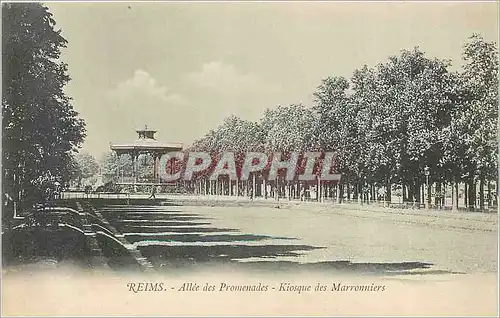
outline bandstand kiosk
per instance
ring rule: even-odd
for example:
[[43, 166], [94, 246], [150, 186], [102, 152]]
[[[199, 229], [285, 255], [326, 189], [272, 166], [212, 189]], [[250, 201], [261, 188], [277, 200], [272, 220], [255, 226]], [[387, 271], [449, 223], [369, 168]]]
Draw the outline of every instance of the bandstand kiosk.
[[[129, 182], [120, 182], [117, 184], [126, 185], [161, 185], [160, 181], [159, 166], [160, 158], [169, 152], [181, 151], [183, 147], [182, 143], [168, 142], [163, 142], [156, 140], [155, 136], [156, 130], [152, 130], [145, 125], [144, 129], [139, 129], [135, 131], [138, 133], [138, 139], [130, 143], [111, 143], [110, 146], [111, 150], [115, 152], [117, 156], [126, 155], [130, 155], [132, 159], [133, 170], [132, 173], [132, 180]], [[138, 177], [138, 168], [137, 166], [139, 155], [147, 155], [153, 157], [153, 178], [150, 180], [138, 182], [137, 175]]]

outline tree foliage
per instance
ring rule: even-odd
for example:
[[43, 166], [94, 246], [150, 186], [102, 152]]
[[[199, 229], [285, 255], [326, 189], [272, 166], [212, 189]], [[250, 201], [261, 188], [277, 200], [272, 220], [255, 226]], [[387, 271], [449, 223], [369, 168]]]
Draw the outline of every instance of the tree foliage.
[[83, 179], [87, 179], [96, 176], [99, 172], [100, 166], [96, 159], [92, 155], [88, 153], [82, 152], [84, 153], [79, 153], [75, 155], [73, 160], [71, 172], [71, 180], [77, 182], [79, 186]]
[[2, 88], [2, 119], [3, 177], [4, 183], [3, 194], [13, 198], [28, 206], [39, 200], [50, 182], [56, 179], [67, 180], [70, 174], [72, 156], [85, 138], [85, 125], [71, 105], [69, 97], [65, 94], [63, 89], [70, 79], [67, 73], [67, 65], [59, 60], [62, 48], [68, 43], [61, 35], [61, 31], [55, 29], [55, 22], [47, 7], [37, 3], [9, 3], [2, 5], [2, 25], [3, 29], [2, 50], [3, 83]]
[[[486, 42], [478, 35], [474, 35], [464, 44], [463, 57], [464, 65], [460, 71], [450, 71], [451, 61], [429, 57], [417, 47], [411, 50], [404, 50], [373, 67], [364, 66], [354, 71], [350, 79], [332, 76], [323, 80], [314, 93], [314, 103], [312, 109], [299, 105], [281, 106], [266, 110], [259, 123], [250, 123], [236, 117], [229, 117], [217, 128], [195, 143], [195, 149], [209, 151], [262, 149], [269, 152], [278, 151], [329, 151], [335, 153], [336, 171], [342, 174], [342, 183], [354, 185], [357, 192], [369, 185], [384, 187], [388, 201], [394, 184], [402, 185], [403, 199], [418, 202], [422, 199], [421, 186], [426, 183], [425, 167], [430, 169], [429, 182], [439, 184], [467, 182], [472, 190], [477, 180], [483, 182], [496, 179], [498, 156], [497, 130], [498, 120], [498, 51], [495, 43]], [[473, 192], [469, 201], [474, 204]]]

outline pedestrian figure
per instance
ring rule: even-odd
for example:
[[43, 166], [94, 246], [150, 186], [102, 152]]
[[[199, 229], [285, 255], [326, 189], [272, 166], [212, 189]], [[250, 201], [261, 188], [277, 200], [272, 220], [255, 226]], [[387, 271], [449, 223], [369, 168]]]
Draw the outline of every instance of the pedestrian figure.
[[4, 206], [7, 207], [12, 201], [13, 203], [13, 200], [11, 196], [7, 193], [5, 193], [4, 196], [5, 196], [4, 201]]
[[153, 185], [152, 188], [151, 195], [150, 193], [149, 199], [155, 199], [156, 188], [157, 187]]

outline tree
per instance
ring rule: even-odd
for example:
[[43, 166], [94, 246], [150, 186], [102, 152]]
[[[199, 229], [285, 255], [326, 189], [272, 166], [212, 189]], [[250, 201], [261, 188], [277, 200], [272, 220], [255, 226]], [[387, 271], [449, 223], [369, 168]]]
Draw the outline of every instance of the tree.
[[[427, 165], [432, 167], [434, 181], [442, 174], [444, 129], [449, 126], [454, 105], [453, 92], [456, 77], [448, 71], [449, 62], [426, 57], [419, 49], [403, 50], [398, 56], [391, 56], [387, 62], [381, 63], [374, 68], [363, 67], [355, 71], [350, 81], [340, 77], [330, 77], [324, 80], [315, 93], [315, 110], [319, 115], [318, 134], [322, 148], [331, 149], [336, 153], [339, 171], [343, 176], [343, 180], [355, 184], [356, 193], [371, 191], [372, 196], [376, 196], [375, 186], [384, 186], [386, 199], [390, 201], [392, 182], [403, 183], [404, 199], [419, 202], [421, 198], [420, 188], [423, 181], [423, 168]], [[405, 196], [408, 187], [409, 199]]]
[[425, 182], [423, 173], [425, 165], [431, 167], [431, 180], [438, 181], [443, 175], [442, 165], [444, 129], [449, 126], [454, 106], [453, 94], [454, 78], [448, 71], [451, 62], [427, 57], [416, 47], [411, 51], [402, 51], [401, 55], [390, 57], [388, 62], [378, 65], [377, 70], [376, 97], [371, 100], [376, 102], [377, 111], [369, 113], [372, 127], [365, 129], [373, 132], [373, 139], [366, 141], [371, 147], [378, 146], [380, 151], [380, 156], [370, 155], [370, 157], [380, 157], [380, 162], [371, 162], [381, 168], [379, 176], [386, 174], [391, 182], [399, 182], [408, 187], [409, 200], [419, 202], [421, 198], [420, 187]]
[[315, 146], [315, 140], [314, 136], [316, 119], [313, 110], [300, 104], [296, 104], [288, 106], [280, 106], [271, 110], [266, 110], [260, 124], [265, 134], [265, 145], [268, 151], [284, 151], [282, 152], [312, 150]]
[[[352, 95], [348, 91], [350, 85], [348, 80], [343, 77], [329, 77], [324, 79], [314, 94], [315, 98], [313, 107], [318, 119], [315, 129], [315, 137], [320, 148], [325, 151], [334, 151], [336, 158], [337, 172], [342, 174], [341, 183], [347, 187], [348, 198], [350, 195], [349, 183], [353, 183], [358, 181], [360, 176], [361, 153], [365, 147], [361, 137], [364, 136], [358, 130], [358, 122], [359, 104], [353, 102]], [[343, 197], [344, 186], [338, 188], [338, 201]]]
[[2, 191], [4, 197], [10, 196], [23, 208], [28, 208], [41, 199], [48, 184], [56, 179], [65, 179], [69, 174], [72, 155], [81, 144], [85, 136], [85, 125], [71, 105], [69, 97], [65, 95], [63, 89], [70, 79], [67, 73], [67, 65], [59, 60], [62, 48], [66, 47], [67, 42], [61, 35], [61, 30], [55, 30], [55, 22], [48, 8], [38, 3], [10, 3], [2, 5], [2, 23], [3, 31], [2, 44], [3, 52], [2, 57], [3, 77], [2, 94], [3, 162], [2, 169], [4, 184]]
[[74, 164], [72, 168], [72, 176], [71, 180], [76, 181], [80, 188], [82, 180], [95, 176], [99, 171], [100, 166], [95, 158], [91, 154], [85, 153], [78, 153], [74, 158]]
[[102, 167], [102, 175], [105, 180], [117, 181], [120, 175], [127, 176], [132, 176], [133, 168], [133, 164], [132, 159], [130, 155], [122, 155], [118, 156], [115, 152], [109, 151], [104, 157], [101, 162], [100, 166]]
[[452, 117], [452, 122], [449, 129], [447, 147], [448, 161], [458, 168], [454, 170], [454, 181], [465, 181], [468, 189], [468, 209], [474, 209], [476, 202], [476, 181], [480, 182], [480, 207], [484, 208], [484, 183], [497, 179], [498, 155], [498, 144], [497, 140], [498, 126], [498, 51], [495, 43], [485, 41], [481, 36], [473, 34], [464, 46], [463, 57], [464, 62], [463, 71], [459, 74], [460, 98], [457, 102], [457, 108]]
[[[196, 151], [211, 153], [212, 163], [206, 170], [194, 174], [194, 178], [199, 182], [203, 182], [206, 190], [207, 184], [210, 192], [214, 189], [214, 182], [208, 180], [219, 159], [223, 152], [234, 152], [237, 174], [239, 178], [246, 153], [250, 151], [261, 151], [265, 148], [263, 147], [264, 139], [264, 133], [259, 124], [254, 122], [243, 120], [236, 116], [232, 115], [225, 118], [221, 124], [213, 130], [209, 131], [204, 137], [194, 142], [192, 147], [187, 151]], [[223, 192], [230, 193], [229, 178], [226, 176], [220, 176], [215, 185], [216, 192], [217, 191], [219, 182], [227, 185], [227, 189], [220, 188]], [[239, 179], [236, 184], [236, 191], [239, 191]], [[187, 155], [182, 162], [185, 164], [187, 160]]]
[[[312, 151], [321, 151], [320, 146], [318, 143], [318, 139], [315, 135], [316, 131], [317, 117], [313, 109], [300, 104], [294, 104], [287, 106], [279, 106], [274, 109], [267, 109], [264, 114], [260, 122], [260, 125], [264, 134], [264, 146], [269, 155], [270, 160], [276, 151], [282, 154], [281, 160], [286, 160], [290, 158], [291, 152], [298, 152], [299, 155], [296, 168], [294, 172], [296, 180], [292, 182], [284, 179], [287, 171], [283, 170], [278, 171], [277, 178], [273, 190], [278, 198], [285, 193], [287, 197], [297, 196], [300, 192], [299, 185], [297, 181], [299, 173], [303, 172], [306, 163], [306, 159], [303, 155], [307, 152]], [[271, 166], [269, 160], [267, 165], [263, 172], [263, 176], [268, 176], [268, 170]], [[314, 165], [316, 169], [312, 172], [318, 173], [318, 165]]]
[[[267, 110], [259, 123], [251, 124], [236, 117], [230, 117], [219, 127], [208, 134], [194, 146], [200, 150], [213, 151], [262, 149], [269, 152], [312, 151], [335, 152], [336, 173], [343, 175], [337, 193], [341, 197], [345, 188], [349, 199], [351, 189], [359, 200], [366, 200], [368, 192], [373, 197], [385, 196], [385, 200], [390, 202], [392, 189], [396, 190], [403, 200], [421, 204], [424, 196], [430, 204], [431, 186], [435, 187], [435, 204], [442, 202], [445, 186], [452, 184], [455, 195], [453, 207], [457, 207], [458, 183], [465, 183], [465, 202], [471, 210], [476, 206], [476, 185], [479, 181], [479, 205], [481, 209], [485, 206], [484, 190], [487, 189], [489, 206], [492, 204], [490, 182], [497, 179], [498, 157], [498, 51], [495, 43], [486, 42], [478, 35], [473, 35], [465, 44], [463, 54], [464, 65], [461, 71], [450, 71], [451, 61], [429, 57], [417, 47], [411, 50], [402, 50], [398, 55], [390, 56], [388, 60], [371, 68], [366, 65], [355, 71], [350, 79], [332, 76], [323, 80], [314, 94], [315, 99], [312, 110], [301, 105], [281, 106]], [[430, 167], [429, 186], [425, 187], [426, 183], [426, 167]], [[426, 187], [427, 193], [422, 192]]]

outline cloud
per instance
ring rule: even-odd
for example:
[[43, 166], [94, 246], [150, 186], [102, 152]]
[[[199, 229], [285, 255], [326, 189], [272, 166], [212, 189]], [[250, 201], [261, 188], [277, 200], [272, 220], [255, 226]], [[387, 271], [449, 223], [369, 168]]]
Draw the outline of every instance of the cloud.
[[163, 137], [168, 139], [179, 140], [184, 138], [177, 133], [185, 123], [183, 121], [185, 117], [186, 111], [189, 107], [189, 101], [179, 94], [170, 91], [146, 71], [138, 69], [127, 79], [119, 83], [111, 90], [107, 92], [106, 98], [102, 103], [106, 110], [102, 109], [98, 112], [96, 122], [100, 122], [106, 131], [101, 133], [98, 137], [114, 142], [132, 140], [136, 137], [134, 129], [147, 125], [153, 128], [160, 130]]
[[212, 90], [218, 93], [229, 95], [238, 95], [247, 92], [253, 92], [262, 88], [262, 82], [256, 75], [248, 73], [243, 73], [238, 70], [232, 65], [223, 63], [219, 61], [213, 61], [202, 65], [201, 70], [188, 74], [188, 79], [193, 83], [200, 87]]
[[[119, 83], [117, 87], [110, 92], [110, 97], [118, 101], [127, 103], [132, 100], [147, 101], [154, 101], [160, 104], [155, 106], [161, 106], [165, 104], [176, 105], [181, 104], [185, 104], [186, 102], [185, 98], [178, 94], [168, 92], [167, 88], [158, 84], [156, 80], [147, 72], [139, 69], [135, 71], [133, 77], [123, 82]], [[145, 105], [149, 107], [154, 105]]]

